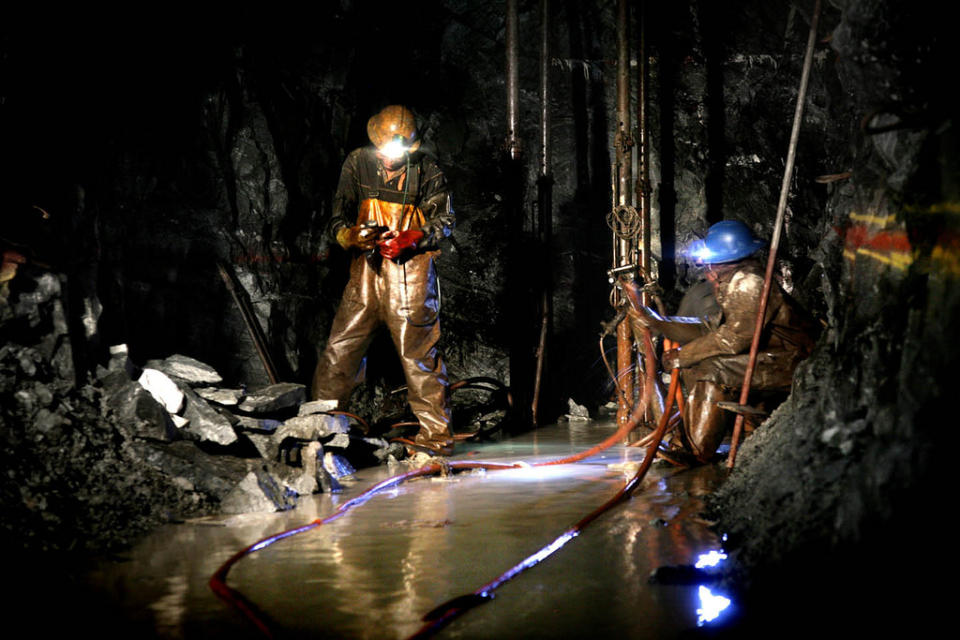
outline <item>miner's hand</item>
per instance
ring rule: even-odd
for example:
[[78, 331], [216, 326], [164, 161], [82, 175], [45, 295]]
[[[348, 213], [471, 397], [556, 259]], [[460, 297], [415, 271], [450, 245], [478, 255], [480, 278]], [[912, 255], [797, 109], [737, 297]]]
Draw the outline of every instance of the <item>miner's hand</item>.
[[416, 249], [418, 243], [423, 237], [423, 232], [416, 230], [408, 230], [400, 232], [394, 231], [389, 231], [383, 234], [377, 245], [382, 256], [388, 259], [396, 261], [407, 253]]
[[351, 227], [344, 227], [337, 231], [336, 237], [339, 244], [345, 249], [355, 248], [361, 251], [368, 251], [374, 249], [387, 227], [360, 225], [356, 225]]

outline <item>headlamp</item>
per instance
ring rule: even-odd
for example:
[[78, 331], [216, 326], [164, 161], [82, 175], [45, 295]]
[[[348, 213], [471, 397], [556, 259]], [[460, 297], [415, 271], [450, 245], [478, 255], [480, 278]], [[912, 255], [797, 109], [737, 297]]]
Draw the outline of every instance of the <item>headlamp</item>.
[[410, 146], [402, 136], [397, 135], [391, 140], [379, 149], [379, 153], [390, 159], [397, 159], [401, 157], [410, 150]]
[[710, 249], [703, 240], [695, 240], [689, 247], [685, 253], [696, 262], [708, 262], [714, 257], [715, 252]]

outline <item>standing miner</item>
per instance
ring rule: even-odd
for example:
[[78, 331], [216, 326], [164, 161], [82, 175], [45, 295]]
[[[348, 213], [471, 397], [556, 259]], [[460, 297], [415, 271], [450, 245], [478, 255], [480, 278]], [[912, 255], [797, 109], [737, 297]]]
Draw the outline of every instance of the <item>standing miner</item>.
[[448, 455], [453, 451], [447, 395], [448, 377], [437, 347], [440, 336], [438, 282], [433, 258], [439, 254], [439, 241], [451, 234], [455, 219], [445, 177], [432, 157], [422, 152], [412, 111], [402, 105], [389, 105], [368, 120], [367, 132], [372, 145], [351, 151], [344, 164], [334, 200], [330, 232], [344, 249], [351, 253], [350, 276], [332, 325], [326, 347], [319, 359], [312, 386], [313, 399], [337, 400], [342, 409], [362, 375], [363, 358], [378, 326], [386, 324], [402, 363], [407, 383], [409, 404], [421, 425], [414, 442], [435, 454]]

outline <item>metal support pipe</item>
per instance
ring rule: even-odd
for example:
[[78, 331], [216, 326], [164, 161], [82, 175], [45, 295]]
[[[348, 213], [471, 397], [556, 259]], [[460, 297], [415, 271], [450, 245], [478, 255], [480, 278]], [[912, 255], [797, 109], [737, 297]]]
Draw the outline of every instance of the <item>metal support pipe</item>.
[[540, 153], [540, 178], [551, 176], [551, 141], [550, 130], [551, 126], [549, 73], [550, 67], [550, 22], [549, 18], [550, 4], [549, 0], [540, 0], [540, 7], [540, 110], [540, 122], [541, 126], [540, 135], [541, 148]]
[[267, 347], [267, 340], [262, 328], [250, 303], [238, 290], [242, 286], [235, 279], [232, 271], [219, 261], [217, 265], [220, 275], [238, 308], [256, 351], [259, 357], [271, 384], [279, 383], [277, 372]]
[[[766, 269], [764, 283], [761, 294], [746, 372], [739, 400], [739, 405], [746, 405], [756, 361], [768, 299], [772, 284], [772, 279], [785, 213], [786, 205], [793, 173], [796, 151], [811, 67], [820, 11], [821, 0], [816, 0], [811, 20], [811, 24], [807, 43], [784, 174]], [[744, 420], [743, 414], [737, 414], [727, 464], [727, 468], [733, 468]]]
[[549, 78], [550, 60], [550, 41], [549, 0], [540, 0], [540, 144], [540, 166], [538, 184], [538, 238], [541, 248], [541, 325], [536, 356], [536, 366], [531, 413], [532, 423], [535, 427], [538, 423], [538, 409], [542, 377], [549, 333], [552, 322], [552, 290], [551, 273], [552, 199], [551, 147], [550, 88]]
[[[641, 234], [640, 255], [637, 262], [640, 266], [642, 276], [647, 284], [652, 279], [650, 258], [651, 246], [649, 160], [650, 154], [647, 127], [647, 102], [648, 60], [646, 38], [647, 23], [646, 0], [641, 0], [640, 5], [640, 13], [637, 58], [638, 63], [637, 78], [638, 83], [637, 94], [637, 103], [638, 121], [637, 125], [638, 167], [636, 184], [637, 204], [641, 214]], [[644, 290], [642, 294], [643, 305], [649, 305], [649, 294]]]
[[517, 0], [507, 0], [505, 30], [507, 110], [507, 124], [508, 130], [506, 142], [506, 147], [510, 158], [516, 160], [520, 153], [519, 130], [519, 101], [518, 78], [518, 56], [517, 45], [518, 17]]
[[[617, 33], [617, 129], [615, 137], [616, 166], [617, 170], [613, 200], [614, 208], [630, 206], [632, 198], [632, 157], [630, 127], [630, 64], [628, 31], [628, 0], [618, 0]], [[617, 360], [618, 382], [623, 393], [618, 402], [617, 422], [622, 425], [629, 417], [634, 389], [633, 379], [634, 353], [632, 333], [628, 323], [622, 321], [617, 330], [618, 355]], [[632, 263], [632, 243], [630, 238], [619, 237], [615, 233], [613, 268]]]

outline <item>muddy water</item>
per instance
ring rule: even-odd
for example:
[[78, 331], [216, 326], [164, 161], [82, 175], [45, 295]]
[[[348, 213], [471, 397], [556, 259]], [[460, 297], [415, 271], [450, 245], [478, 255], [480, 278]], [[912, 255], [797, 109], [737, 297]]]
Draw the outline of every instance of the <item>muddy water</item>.
[[[619, 446], [576, 464], [460, 475], [447, 479], [420, 479], [379, 494], [335, 522], [280, 541], [239, 561], [227, 580], [268, 616], [277, 638], [404, 638], [421, 627], [420, 617], [447, 599], [474, 591], [556, 538], [564, 530], [615, 494], [642, 458], [643, 450]], [[633, 499], [605, 514], [553, 556], [499, 588], [495, 599], [465, 614], [437, 635], [446, 638], [570, 637], [609, 634], [624, 637], [672, 637], [697, 627], [697, 587], [651, 585], [646, 578], [657, 566], [694, 563], [698, 555], [720, 545], [698, 516], [702, 496], [719, 481], [720, 469], [711, 467], [681, 472], [658, 461]], [[280, 514], [220, 517], [165, 527], [142, 542], [121, 562], [102, 563], [91, 575], [88, 584], [114, 605], [130, 627], [164, 638], [263, 638], [247, 619], [214, 596], [206, 582], [231, 554], [262, 538], [329, 514], [341, 503], [389, 475], [405, 470], [383, 468], [361, 470], [343, 494], [303, 498], [295, 510]], [[454, 459], [533, 462], [565, 456], [597, 443], [614, 431], [611, 423], [590, 422], [555, 425], [502, 443], [462, 446]]]

